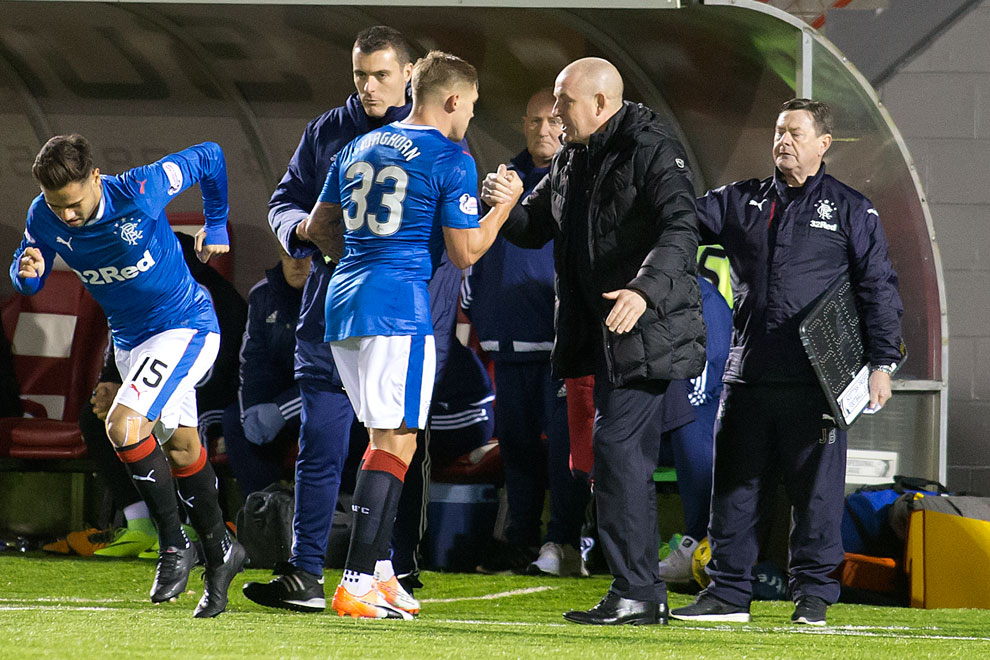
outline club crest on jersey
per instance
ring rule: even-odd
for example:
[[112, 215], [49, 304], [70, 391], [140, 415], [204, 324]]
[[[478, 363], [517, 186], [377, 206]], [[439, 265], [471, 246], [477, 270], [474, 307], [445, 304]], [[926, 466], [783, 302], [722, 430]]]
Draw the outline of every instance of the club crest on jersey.
[[464, 193], [459, 199], [459, 207], [462, 212], [469, 215], [478, 215], [478, 203], [476, 198], [468, 193]]
[[816, 210], [819, 218], [824, 221], [827, 220], [832, 220], [835, 209], [834, 205], [829, 200], [825, 199], [823, 200], [819, 200], [815, 205]]
[[132, 246], [138, 245], [136, 244], [143, 236], [143, 231], [137, 229], [139, 223], [130, 221], [129, 221], [115, 223], [114, 228], [119, 231], [120, 238], [128, 244]]

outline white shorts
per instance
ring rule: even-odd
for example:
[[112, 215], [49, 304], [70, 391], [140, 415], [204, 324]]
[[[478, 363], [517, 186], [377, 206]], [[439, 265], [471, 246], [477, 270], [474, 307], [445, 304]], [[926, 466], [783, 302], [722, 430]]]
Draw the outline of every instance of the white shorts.
[[331, 348], [337, 370], [357, 417], [368, 429], [399, 429], [404, 422], [409, 429], [425, 429], [434, 385], [436, 362], [434, 336], [378, 336], [352, 337], [344, 340], [331, 342]]
[[114, 404], [121, 404], [141, 414], [150, 421], [159, 420], [167, 430], [179, 427], [197, 427], [198, 421], [195, 387], [210, 371], [218, 353], [220, 337], [217, 333], [184, 328], [164, 331], [152, 337], [130, 350], [114, 349], [115, 362], [123, 378], [123, 383], [115, 398]]

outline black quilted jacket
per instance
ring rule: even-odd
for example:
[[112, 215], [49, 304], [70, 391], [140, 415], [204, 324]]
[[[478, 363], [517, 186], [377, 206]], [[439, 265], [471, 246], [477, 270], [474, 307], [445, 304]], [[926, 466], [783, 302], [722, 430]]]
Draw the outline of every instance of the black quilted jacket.
[[[547, 176], [512, 213], [501, 233], [521, 247], [540, 247], [553, 238], [557, 283], [556, 336], [552, 359], [556, 377], [578, 377], [593, 373], [603, 365], [613, 386], [620, 386], [637, 381], [683, 379], [698, 376], [705, 367], [705, 328], [702, 318], [700, 290], [696, 278], [697, 229], [694, 194], [683, 148], [656, 114], [643, 105], [627, 102], [609, 121], [602, 132], [593, 135], [587, 146], [568, 144], [557, 153]], [[631, 332], [616, 336], [603, 325], [612, 304], [600, 294], [622, 288], [636, 289], [648, 299], [647, 309]], [[506, 313], [511, 313], [511, 301], [506, 301]], [[586, 173], [576, 177], [575, 167]]]

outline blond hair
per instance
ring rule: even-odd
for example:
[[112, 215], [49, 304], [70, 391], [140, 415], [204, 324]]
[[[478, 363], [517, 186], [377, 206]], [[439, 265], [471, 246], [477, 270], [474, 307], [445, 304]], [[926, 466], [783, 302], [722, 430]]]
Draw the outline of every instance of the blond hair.
[[446, 92], [459, 85], [467, 85], [478, 87], [478, 78], [476, 68], [464, 60], [451, 54], [435, 50], [418, 60], [413, 68], [411, 86], [414, 101]]

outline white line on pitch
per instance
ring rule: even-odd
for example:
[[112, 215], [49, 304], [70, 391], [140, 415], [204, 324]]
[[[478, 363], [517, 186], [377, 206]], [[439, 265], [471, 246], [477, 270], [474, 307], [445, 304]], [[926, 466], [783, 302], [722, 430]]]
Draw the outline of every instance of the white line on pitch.
[[67, 610], [76, 611], [123, 611], [118, 608], [91, 606], [67, 606], [63, 607], [50, 605], [0, 605], [0, 612], [7, 611], [48, 611], [59, 610], [63, 611]]
[[437, 599], [421, 599], [420, 603], [447, 603], [477, 600], [489, 600], [507, 597], [531, 594], [555, 589], [558, 587], [548, 586], [533, 587], [477, 596]]
[[83, 603], [119, 603], [142, 602], [144, 601], [133, 601], [121, 599], [114, 599], [108, 598], [98, 599], [70, 597], [37, 597], [35, 598], [0, 598], [0, 603], [48, 603], [57, 604], [64, 603], [68, 604]]
[[[678, 623], [672, 627], [700, 630], [708, 629], [723, 632], [772, 633], [824, 635], [855, 637], [895, 638], [907, 640], [917, 640], [975, 641], [990, 642], [990, 637], [921, 634], [913, 635], [895, 634], [915, 630], [905, 626], [890, 627], [842, 626], [818, 628], [804, 628], [781, 626], [769, 627], [719, 625], [715, 626], [695, 626]], [[521, 622], [445, 619], [431, 620], [432, 622], [450, 624], [508, 626], [531, 627], [565, 627], [578, 628], [569, 624], [540, 622]]]
[[434, 620], [430, 618], [430, 622], [450, 624], [485, 625], [508, 626], [529, 626], [550, 627], [569, 627], [570, 624], [558, 623], [530, 622], [515, 622], [493, 621], [471, 620], [445, 619]]

